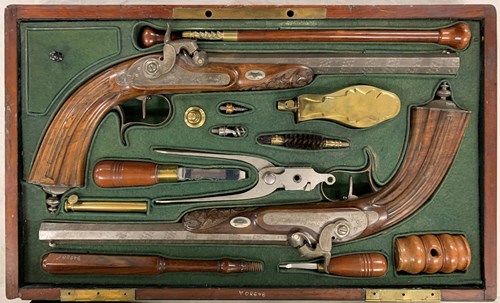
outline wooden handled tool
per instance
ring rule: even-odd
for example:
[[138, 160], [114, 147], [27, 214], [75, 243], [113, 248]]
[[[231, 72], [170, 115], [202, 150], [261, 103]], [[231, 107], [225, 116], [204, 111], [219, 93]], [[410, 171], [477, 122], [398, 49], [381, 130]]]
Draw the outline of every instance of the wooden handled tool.
[[332, 275], [351, 277], [376, 277], [383, 276], [387, 271], [387, 260], [384, 255], [377, 253], [364, 253], [360, 254], [356, 254], [332, 257], [326, 269], [323, 267], [322, 263], [293, 263], [280, 265], [280, 268], [285, 269], [298, 269], [315, 270], [319, 272], [326, 272]]
[[49, 253], [42, 258], [42, 267], [47, 273], [54, 274], [90, 274], [94, 275], [98, 274], [115, 275], [156, 275], [168, 272], [217, 272], [226, 274], [231, 273], [256, 272], [264, 271], [262, 262], [252, 262], [237, 260], [226, 259], [218, 260], [190, 260], [168, 259], [158, 256], [107, 255], [99, 254], [56, 253]]
[[[251, 30], [229, 31], [190, 31], [182, 32], [182, 37], [191, 39], [248, 42], [367, 42], [365, 43], [378, 42], [415, 43], [434, 43], [451, 47], [458, 50], [463, 50], [469, 45], [471, 37], [471, 32], [467, 23], [461, 22], [448, 27], [432, 30], [381, 30], [377, 29], [349, 30], [319, 30], [315, 29], [305, 30]], [[164, 43], [164, 31], [156, 30], [150, 27], [143, 27], [140, 38], [141, 42], [144, 47], [149, 47], [157, 44]]]
[[182, 167], [175, 165], [166, 165], [149, 162], [129, 161], [116, 161], [106, 160], [97, 163], [94, 169], [94, 182], [101, 187], [118, 187], [141, 186], [153, 185], [162, 182], [174, 182], [192, 180], [237, 180], [246, 179], [246, 172], [238, 169], [215, 169], [193, 168]]

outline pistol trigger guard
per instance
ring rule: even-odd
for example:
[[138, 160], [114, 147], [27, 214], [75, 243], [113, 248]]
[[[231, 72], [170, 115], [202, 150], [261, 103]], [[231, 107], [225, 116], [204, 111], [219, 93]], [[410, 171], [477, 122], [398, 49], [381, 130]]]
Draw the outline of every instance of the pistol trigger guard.
[[151, 97], [155, 96], [159, 97], [164, 100], [168, 109], [169, 109], [167, 114], [163, 120], [157, 123], [153, 123], [143, 122], [138, 121], [126, 122], [126, 114], [122, 106], [118, 105], [112, 108], [117, 111], [120, 117], [120, 137], [122, 144], [127, 145], [127, 142], [125, 134], [128, 129], [133, 126], [140, 126], [155, 127], [162, 126], [166, 124], [170, 121], [174, 114], [174, 109], [170, 100], [170, 99], [163, 95], [160, 94], [156, 95], [139, 96], [135, 98], [141, 103], [141, 113], [142, 119], [147, 119], [147, 104]]
[[[369, 194], [379, 191], [381, 187], [377, 183], [373, 177], [373, 173], [376, 167], [376, 163], [375, 156], [373, 152], [370, 148], [363, 148], [366, 155], [366, 163], [364, 167], [359, 170], [340, 169], [336, 169], [326, 172], [332, 174], [339, 173], [362, 174], [367, 174], [367, 178], [368, 184], [372, 192]], [[349, 191], [347, 199], [340, 199], [343, 200], [354, 200], [358, 198], [353, 189], [354, 185], [352, 180], [352, 176], [349, 176]], [[336, 202], [340, 200], [332, 199], [326, 192], [324, 187], [329, 184], [321, 183], [320, 186], [320, 192], [323, 197], [327, 200], [332, 202]]]

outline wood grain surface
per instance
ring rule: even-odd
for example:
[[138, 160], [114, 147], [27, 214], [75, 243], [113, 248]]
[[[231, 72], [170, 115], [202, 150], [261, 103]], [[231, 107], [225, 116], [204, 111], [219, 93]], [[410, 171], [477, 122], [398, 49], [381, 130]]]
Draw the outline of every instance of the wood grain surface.
[[[472, 301], [495, 300], [497, 290], [497, 238], [496, 207], [497, 183], [496, 167], [497, 159], [497, 128], [496, 124], [497, 110], [497, 92], [496, 15], [495, 8], [490, 5], [436, 5], [432, 6], [418, 5], [407, 5], [399, 6], [385, 5], [375, 6], [371, 5], [361, 6], [345, 5], [347, 6], [328, 6], [327, 11], [327, 18], [350, 19], [393, 19], [397, 18], [424, 19], [448, 18], [459, 19], [474, 19], [482, 21], [484, 38], [483, 99], [483, 131], [480, 149], [484, 152], [482, 167], [484, 168], [481, 192], [484, 200], [483, 217], [483, 253], [485, 285], [482, 289], [442, 289], [442, 299], [450, 301]], [[21, 6], [14, 5], [8, 7], [5, 13], [5, 72], [10, 76], [5, 78], [5, 188], [6, 266], [6, 294], [8, 298], [59, 300], [60, 287], [19, 285], [19, 255], [23, 253], [19, 248], [19, 178], [18, 113], [19, 109], [18, 74], [19, 61], [17, 48], [19, 44], [17, 23], [21, 20], [41, 20], [54, 19], [69, 20], [92, 19], [115, 19], [168, 18], [172, 16], [173, 6], [144, 5], [138, 6], [99, 6], [95, 5], [81, 6], [51, 6], [43, 5]], [[228, 299], [273, 299], [290, 300], [294, 299], [359, 300], [364, 300], [364, 289], [354, 288], [335, 289], [309, 288], [291, 291], [286, 288], [233, 289], [223, 288], [211, 288], [196, 290], [189, 288], [141, 288], [136, 291], [136, 299], [205, 299], [209, 298]], [[207, 9], [226, 6], [207, 6]]]

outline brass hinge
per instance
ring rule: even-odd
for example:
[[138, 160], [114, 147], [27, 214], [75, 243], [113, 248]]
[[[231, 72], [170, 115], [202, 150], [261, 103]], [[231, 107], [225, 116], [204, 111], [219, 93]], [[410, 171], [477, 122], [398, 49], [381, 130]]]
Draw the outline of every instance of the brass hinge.
[[365, 294], [365, 301], [370, 302], [441, 302], [441, 294], [440, 290], [424, 289], [366, 289]]
[[61, 289], [60, 296], [60, 300], [63, 302], [97, 302], [95, 301], [104, 302], [128, 302], [135, 301], [135, 289]]

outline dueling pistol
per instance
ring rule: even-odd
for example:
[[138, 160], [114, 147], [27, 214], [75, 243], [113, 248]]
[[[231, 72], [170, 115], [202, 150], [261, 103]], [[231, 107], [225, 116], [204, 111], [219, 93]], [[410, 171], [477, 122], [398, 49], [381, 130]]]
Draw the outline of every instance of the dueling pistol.
[[73, 92], [64, 102], [48, 125], [35, 155], [27, 182], [41, 186], [48, 195], [47, 203], [54, 213], [59, 204], [59, 196], [73, 188], [79, 188], [85, 186], [85, 173], [90, 146], [95, 132], [104, 117], [111, 111], [131, 99], [138, 98], [147, 102], [149, 95], [201, 92], [263, 90], [301, 87], [311, 82], [317, 74], [370, 73], [416, 73], [449, 75], [456, 74], [459, 66], [459, 56], [454, 52], [419, 54], [373, 54], [361, 53], [353, 54], [317, 53], [208, 53], [198, 48], [195, 40], [186, 39], [172, 40], [169, 26], [163, 40], [163, 52], [128, 60], [115, 65], [94, 76]]
[[261, 207], [205, 209], [192, 211], [184, 215], [181, 222], [157, 224], [153, 223], [85, 223], [43, 222], [40, 229], [39, 239], [56, 244], [60, 241], [159, 241], [170, 243], [229, 243], [278, 244], [294, 246], [301, 255], [309, 259], [323, 258], [324, 262], [322, 268], [328, 270], [333, 244], [359, 239], [381, 231], [400, 222], [412, 214], [429, 200], [448, 172], [461, 142], [471, 113], [460, 109], [449, 99], [451, 93], [446, 82], [442, 82], [441, 87], [437, 92], [437, 99], [424, 106], [412, 107], [410, 115], [410, 127], [407, 148], [401, 165], [392, 180], [376, 192], [345, 201]]

